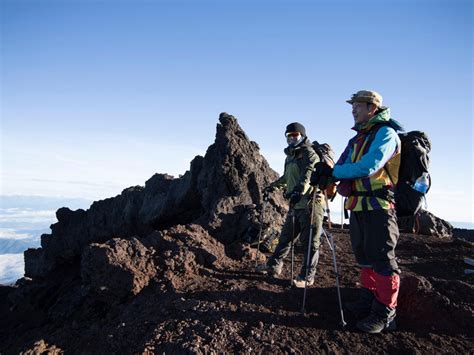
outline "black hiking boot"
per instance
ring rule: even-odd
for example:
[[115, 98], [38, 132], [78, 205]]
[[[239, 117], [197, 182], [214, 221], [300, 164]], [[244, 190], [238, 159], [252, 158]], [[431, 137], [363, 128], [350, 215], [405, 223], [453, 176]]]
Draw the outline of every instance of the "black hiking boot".
[[396, 313], [394, 308], [390, 308], [382, 304], [376, 300], [373, 300], [372, 307], [369, 316], [364, 319], [356, 323], [356, 327], [364, 332], [373, 334], [382, 332], [383, 330], [391, 331], [396, 329], [396, 325], [395, 320]]
[[373, 292], [366, 288], [361, 288], [359, 292], [359, 300], [352, 302], [348, 302], [344, 304], [345, 308], [351, 313], [353, 314], [356, 319], [361, 319], [365, 318], [370, 314], [372, 303], [375, 298]]

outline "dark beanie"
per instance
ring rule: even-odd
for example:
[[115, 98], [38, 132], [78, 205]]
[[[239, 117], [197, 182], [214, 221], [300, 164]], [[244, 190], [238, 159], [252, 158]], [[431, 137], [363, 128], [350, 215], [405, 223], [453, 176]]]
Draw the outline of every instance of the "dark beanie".
[[293, 122], [295, 123], [290, 123], [286, 128], [285, 134], [289, 133], [290, 132], [297, 132], [301, 133], [302, 136], [306, 136], [306, 134], [305, 127], [301, 124], [297, 122]]

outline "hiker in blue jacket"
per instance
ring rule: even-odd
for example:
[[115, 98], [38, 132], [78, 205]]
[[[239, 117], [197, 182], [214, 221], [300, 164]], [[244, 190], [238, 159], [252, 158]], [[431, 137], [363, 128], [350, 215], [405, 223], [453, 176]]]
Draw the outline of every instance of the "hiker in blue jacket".
[[394, 189], [397, 183], [401, 156], [401, 143], [396, 131], [401, 129], [400, 125], [390, 117], [390, 108], [382, 106], [382, 96], [374, 91], [363, 90], [354, 94], [347, 102], [352, 105], [352, 112], [355, 123], [353, 128], [357, 133], [350, 141], [334, 168], [324, 163], [317, 164], [311, 180], [312, 184], [324, 188], [328, 183], [340, 180], [337, 191], [346, 198], [345, 208], [351, 211], [350, 218], [350, 234], [353, 251], [360, 268], [361, 291], [359, 301], [346, 304], [346, 308], [361, 320], [357, 324], [358, 329], [370, 333], [378, 333], [385, 329], [390, 330], [395, 329], [395, 311], [400, 284], [399, 269], [394, 255], [399, 235], [395, 210]]

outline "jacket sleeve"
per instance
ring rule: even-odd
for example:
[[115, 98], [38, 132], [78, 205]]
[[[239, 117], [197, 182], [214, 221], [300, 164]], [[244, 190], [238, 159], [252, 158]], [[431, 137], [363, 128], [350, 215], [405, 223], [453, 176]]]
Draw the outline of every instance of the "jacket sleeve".
[[349, 159], [351, 155], [346, 156], [346, 160], [343, 164], [334, 166], [333, 176], [338, 179], [352, 179], [366, 177], [370, 176], [383, 168], [388, 161], [395, 153], [400, 145], [400, 140], [396, 132], [392, 127], [384, 126], [378, 130], [372, 143], [369, 148], [368, 152], [362, 156], [360, 160], [352, 164]]
[[320, 161], [319, 156], [311, 149], [307, 149], [304, 154], [303, 159], [302, 169], [300, 179], [298, 185], [293, 189], [302, 193], [306, 193], [310, 186], [309, 184], [311, 175], [314, 170], [315, 164]]

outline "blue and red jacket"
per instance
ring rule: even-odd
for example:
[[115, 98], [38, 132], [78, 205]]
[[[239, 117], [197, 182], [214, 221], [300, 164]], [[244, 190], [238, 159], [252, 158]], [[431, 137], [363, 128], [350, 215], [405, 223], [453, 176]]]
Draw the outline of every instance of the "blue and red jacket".
[[366, 123], [352, 128], [358, 132], [349, 142], [343, 153], [334, 167], [333, 176], [341, 181], [340, 186], [343, 191], [338, 191], [343, 195], [348, 197], [344, 208], [354, 211], [367, 211], [379, 209], [391, 209], [395, 207], [393, 197], [393, 189], [397, 182], [401, 155], [401, 143], [396, 130], [401, 129], [400, 125], [394, 120], [390, 118], [390, 109], [384, 106], [380, 112]]

